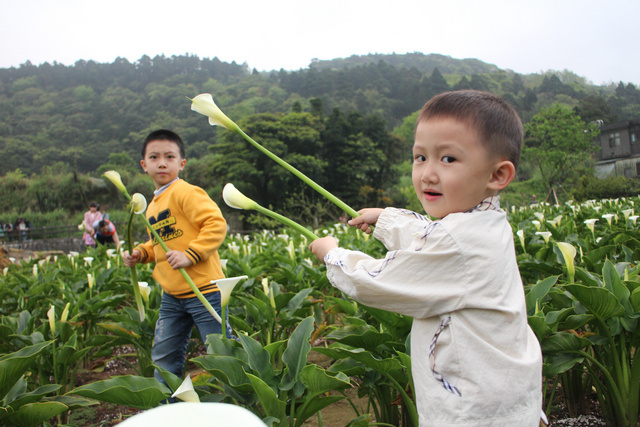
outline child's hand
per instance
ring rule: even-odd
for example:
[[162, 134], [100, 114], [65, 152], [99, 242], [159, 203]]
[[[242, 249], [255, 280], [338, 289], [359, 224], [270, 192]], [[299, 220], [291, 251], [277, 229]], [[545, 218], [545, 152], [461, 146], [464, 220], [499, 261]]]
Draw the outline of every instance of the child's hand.
[[129, 267], [133, 267], [139, 262], [141, 255], [140, 251], [134, 249], [130, 255], [128, 251], [124, 251], [122, 255], [123, 261], [125, 266], [131, 268]]
[[324, 263], [324, 258], [330, 250], [338, 247], [338, 240], [331, 236], [326, 237], [317, 239], [312, 242], [309, 247], [310, 250], [316, 257], [320, 262]]
[[366, 208], [359, 211], [360, 216], [354, 218], [348, 221], [348, 224], [358, 228], [368, 234], [371, 234], [373, 230], [369, 225], [375, 225], [383, 209], [379, 208]]
[[166, 253], [166, 259], [173, 269], [185, 268], [190, 266], [194, 263], [192, 261], [184, 252], [176, 250], [171, 250]]

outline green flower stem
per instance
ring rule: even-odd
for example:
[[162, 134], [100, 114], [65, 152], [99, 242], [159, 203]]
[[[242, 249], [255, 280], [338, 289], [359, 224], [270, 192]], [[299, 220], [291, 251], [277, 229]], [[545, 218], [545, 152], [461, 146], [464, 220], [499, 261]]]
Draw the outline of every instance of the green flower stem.
[[[146, 315], [144, 306], [138, 283], [137, 272], [136, 265], [130, 268], [132, 285], [136, 303], [138, 309], [140, 321], [144, 321]], [[132, 253], [133, 249], [132, 228], [132, 224], [134, 216], [133, 208], [132, 208], [128, 224], [127, 231], [127, 244], [129, 253]]]
[[[196, 286], [188, 274], [183, 268], [178, 268], [181, 274], [192, 290], [197, 297], [217, 321], [222, 324], [222, 319], [204, 296]], [[142, 215], [144, 221], [147, 227], [151, 233], [165, 251], [166, 253], [170, 250], [163, 241], [160, 237], [155, 229], [151, 225], [145, 215]]]
[[228, 304], [229, 303], [225, 304], [221, 304], [221, 323], [220, 321], [221, 327], [221, 333], [223, 337], [223, 338], [227, 338], [226, 331], [226, 311]]
[[359, 216], [359, 214], [352, 208], [332, 194], [301, 172], [276, 155], [271, 152], [248, 136], [243, 130], [236, 126], [233, 130], [245, 138], [252, 145], [302, 180], [322, 195], [341, 209], [353, 217]]
[[256, 203], [254, 209], [259, 212], [271, 217], [298, 231], [306, 237], [311, 241], [318, 239], [319, 237], [301, 225], [293, 221], [288, 218], [283, 216]]

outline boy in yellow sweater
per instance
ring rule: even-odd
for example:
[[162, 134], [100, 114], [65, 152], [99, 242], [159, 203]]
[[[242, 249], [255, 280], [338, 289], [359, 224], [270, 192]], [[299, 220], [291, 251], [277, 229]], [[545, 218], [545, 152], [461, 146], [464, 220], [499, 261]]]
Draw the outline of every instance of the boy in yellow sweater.
[[[197, 327], [203, 342], [208, 334], [221, 333], [221, 327], [197, 298], [178, 270], [184, 268], [192, 280], [217, 312], [221, 312], [220, 294], [216, 285], [210, 282], [224, 277], [217, 250], [225, 239], [227, 226], [218, 206], [203, 190], [180, 179], [178, 175], [186, 164], [184, 143], [174, 131], [160, 129], [149, 134], [143, 143], [141, 166], [155, 184], [154, 199], [149, 203], [146, 214], [149, 221], [170, 250], [166, 252], [153, 238], [123, 255], [125, 266], [131, 267], [138, 263], [156, 262], [152, 276], [164, 289], [152, 351], [152, 359], [155, 364], [181, 377], [185, 360], [186, 350], [193, 326]], [[157, 370], [154, 377], [164, 382]]]

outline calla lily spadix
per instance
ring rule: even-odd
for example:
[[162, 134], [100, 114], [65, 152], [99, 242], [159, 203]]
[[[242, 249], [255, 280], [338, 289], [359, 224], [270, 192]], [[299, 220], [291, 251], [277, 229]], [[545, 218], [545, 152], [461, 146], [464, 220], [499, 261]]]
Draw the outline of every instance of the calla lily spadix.
[[236, 209], [255, 210], [281, 222], [286, 225], [298, 231], [312, 241], [319, 237], [301, 225], [273, 211], [263, 207], [251, 199], [245, 196], [231, 183], [227, 183], [223, 189], [222, 198], [228, 206]]
[[[145, 209], [142, 209], [142, 201], [139, 197], [145, 198], [141, 195], [136, 197], [136, 201], [133, 201], [122, 181], [119, 173], [115, 171], [104, 172], [104, 176], [108, 178], [127, 198], [131, 202], [131, 212], [128, 225], [128, 237], [126, 242], [128, 246], [129, 253], [132, 253], [133, 249], [132, 227], [133, 215], [137, 213], [142, 214], [146, 208], [146, 200], [144, 201]], [[214, 309], [194, 283], [184, 268], [179, 268], [179, 271], [196, 296], [215, 319], [221, 323], [221, 319]], [[145, 317], [144, 306], [140, 292], [137, 277], [136, 267], [131, 267], [131, 281], [140, 317], [140, 321], [143, 321]], [[170, 250], [160, 237], [155, 229], [151, 225], [145, 215], [140, 215], [149, 231], [166, 253]]]
[[575, 269], [574, 259], [577, 253], [576, 248], [569, 243], [563, 242], [556, 242], [563, 256], [567, 270], [569, 281], [570, 283], [574, 283]]
[[304, 174], [270, 151], [258, 143], [250, 137], [218, 108], [214, 102], [211, 94], [204, 93], [199, 95], [192, 99], [192, 110], [209, 117], [209, 123], [212, 125], [220, 125], [239, 134], [252, 145], [259, 150], [299, 178], [330, 201], [353, 217], [360, 216], [357, 212]]
[[216, 284], [220, 292], [221, 304], [221, 332], [226, 339], [226, 308], [228, 305], [231, 294], [237, 283], [240, 281], [248, 278], [248, 276], [244, 275], [240, 276], [220, 279], [211, 281], [212, 284]]

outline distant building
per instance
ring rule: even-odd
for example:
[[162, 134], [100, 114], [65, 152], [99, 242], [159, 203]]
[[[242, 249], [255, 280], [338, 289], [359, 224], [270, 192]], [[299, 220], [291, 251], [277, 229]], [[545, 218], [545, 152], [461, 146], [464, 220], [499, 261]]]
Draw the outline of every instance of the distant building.
[[600, 178], [623, 176], [629, 178], [640, 178], [640, 121], [625, 121], [602, 126], [600, 130], [599, 140], [600, 144], [600, 151], [596, 153], [596, 166], [595, 164], [596, 175]]

